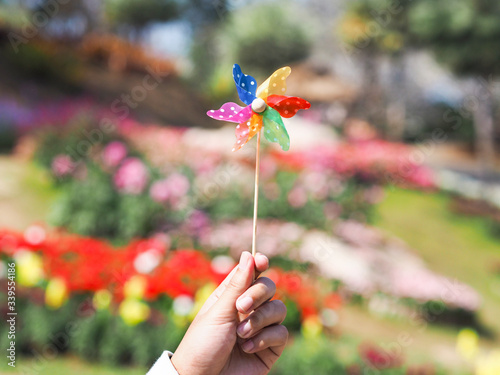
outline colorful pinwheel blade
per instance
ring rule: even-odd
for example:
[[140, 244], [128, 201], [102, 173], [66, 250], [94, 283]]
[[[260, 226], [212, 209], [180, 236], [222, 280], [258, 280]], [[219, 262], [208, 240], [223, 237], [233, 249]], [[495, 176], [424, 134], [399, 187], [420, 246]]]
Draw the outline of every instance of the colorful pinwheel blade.
[[264, 132], [265, 137], [268, 141], [273, 142], [279, 143], [283, 151], [288, 151], [290, 144], [290, 139], [282, 120], [280, 114], [274, 109], [269, 107], [263, 114], [263, 118]]
[[212, 118], [217, 120], [238, 123], [249, 120], [252, 114], [252, 111], [250, 105], [244, 108], [232, 102], [228, 102], [223, 105], [219, 110], [211, 110], [207, 112], [207, 115]]
[[234, 79], [239, 97], [242, 102], [248, 105], [250, 105], [256, 97], [256, 91], [257, 87], [256, 80], [251, 76], [244, 74], [238, 64], [233, 64], [233, 79]]
[[262, 116], [255, 114], [249, 120], [241, 123], [236, 127], [236, 136], [237, 140], [232, 150], [233, 151], [237, 151], [260, 131], [262, 127]]
[[291, 67], [284, 67], [275, 71], [263, 84], [258, 87], [256, 94], [259, 97], [265, 100], [271, 95], [284, 95], [286, 91], [286, 79], [291, 73]]
[[267, 98], [267, 102], [269, 106], [279, 112], [282, 117], [289, 118], [293, 117], [299, 110], [304, 109], [309, 109], [311, 105], [308, 101], [298, 97], [290, 97], [278, 95], [272, 95]]

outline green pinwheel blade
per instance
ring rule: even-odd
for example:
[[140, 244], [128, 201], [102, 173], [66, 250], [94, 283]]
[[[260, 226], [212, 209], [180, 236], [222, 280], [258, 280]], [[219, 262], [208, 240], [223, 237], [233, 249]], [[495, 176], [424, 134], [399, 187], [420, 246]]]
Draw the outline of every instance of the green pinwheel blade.
[[267, 107], [263, 114], [263, 118], [264, 132], [265, 138], [270, 142], [279, 143], [283, 151], [288, 151], [290, 144], [290, 139], [282, 120], [281, 115], [275, 110], [270, 107]]

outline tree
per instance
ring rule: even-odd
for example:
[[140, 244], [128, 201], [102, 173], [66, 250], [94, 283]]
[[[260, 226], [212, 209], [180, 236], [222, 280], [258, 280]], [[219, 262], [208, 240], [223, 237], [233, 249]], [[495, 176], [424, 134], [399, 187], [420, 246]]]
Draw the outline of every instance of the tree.
[[223, 100], [234, 93], [234, 85], [231, 75], [227, 73], [235, 62], [240, 63], [245, 71], [250, 72], [257, 79], [267, 77], [268, 73], [282, 66], [303, 60], [309, 56], [311, 45], [310, 37], [307, 31], [306, 20], [299, 23], [293, 13], [296, 9], [288, 3], [282, 2], [265, 3], [257, 2], [234, 9], [229, 13], [224, 13], [217, 23], [203, 29], [204, 33], [196, 37], [192, 46], [191, 53], [193, 64], [193, 80], [198, 88], [203, 87], [203, 91], [210, 100]]
[[224, 18], [228, 10], [228, 0], [105, 0], [105, 9], [108, 18], [112, 26], [126, 26], [138, 32], [149, 24], [156, 22], [165, 22], [177, 19], [183, 19], [190, 23], [193, 28], [201, 29], [210, 24], [215, 23]]
[[105, 0], [104, 4], [107, 17], [110, 24], [115, 27], [124, 26], [131, 28], [137, 33], [147, 25], [153, 22], [165, 22], [179, 17], [179, 6], [178, 1], [174, 0]]
[[419, 0], [411, 6], [409, 13], [409, 28], [413, 38], [413, 43], [426, 48], [430, 47], [439, 61], [450, 68], [457, 76], [474, 78], [475, 82], [475, 89], [470, 98], [473, 103], [473, 111], [476, 141], [476, 149], [484, 174], [493, 168], [495, 152], [493, 109], [494, 98], [492, 88], [493, 79], [500, 75], [500, 49], [497, 44], [500, 39], [500, 3], [496, 1], [484, 0], [455, 0], [449, 1]]
[[[356, 0], [349, 3], [347, 11], [341, 21], [339, 29], [341, 39], [347, 46], [345, 52], [350, 56], [359, 57], [362, 64], [363, 76], [363, 87], [360, 98], [354, 110], [357, 116], [361, 115], [376, 126], [386, 129], [387, 135], [397, 139], [401, 138], [404, 128], [404, 122], [406, 110], [405, 95], [405, 89], [406, 73], [403, 59], [408, 38], [407, 15], [408, 3], [412, 0], [403, 0], [396, 2], [388, 0]], [[379, 67], [378, 62], [382, 56], [388, 56], [392, 59], [391, 82], [395, 94], [389, 98], [386, 112], [385, 96], [381, 86], [378, 73]]]
[[309, 56], [311, 45], [311, 41], [303, 23], [298, 23], [292, 14], [293, 10], [288, 3], [271, 4], [257, 4], [238, 9], [232, 13], [222, 31], [223, 33], [222, 42], [226, 44], [227, 54], [251, 71], [264, 75], [276, 68], [302, 60]]

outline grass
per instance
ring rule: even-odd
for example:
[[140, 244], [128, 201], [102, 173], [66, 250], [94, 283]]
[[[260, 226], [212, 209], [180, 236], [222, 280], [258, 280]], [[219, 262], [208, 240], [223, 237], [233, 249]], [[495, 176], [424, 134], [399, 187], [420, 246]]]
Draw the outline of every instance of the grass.
[[449, 203], [450, 197], [445, 194], [429, 193], [391, 188], [386, 190], [386, 198], [377, 207], [378, 214], [375, 221], [375, 225], [402, 239], [425, 260], [426, 264], [433, 270], [448, 277], [467, 283], [477, 290], [483, 299], [479, 314], [481, 322], [496, 335], [496, 343], [500, 344], [500, 277], [494, 273], [493, 265], [500, 263], [500, 239], [494, 237], [489, 230], [488, 223], [484, 218], [457, 215], [449, 210]]
[[0, 366], [0, 374], [10, 375], [17, 374], [58, 375], [89, 375], [93, 374], [106, 375], [114, 375], [118, 373], [122, 375], [143, 375], [147, 372], [147, 368], [131, 367], [124, 367], [108, 366], [100, 364], [88, 363], [75, 357], [69, 356], [63, 356], [52, 360], [19, 358], [16, 362], [16, 368], [10, 368], [3, 360]]

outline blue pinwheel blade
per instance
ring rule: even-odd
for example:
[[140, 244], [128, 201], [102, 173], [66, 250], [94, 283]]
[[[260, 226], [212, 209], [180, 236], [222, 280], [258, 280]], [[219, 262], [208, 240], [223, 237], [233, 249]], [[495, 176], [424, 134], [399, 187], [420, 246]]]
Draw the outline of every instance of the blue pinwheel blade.
[[234, 79], [239, 97], [242, 102], [248, 105], [250, 105], [256, 97], [256, 93], [257, 85], [256, 80], [252, 76], [244, 74], [238, 64], [234, 64], [233, 69], [233, 79]]

